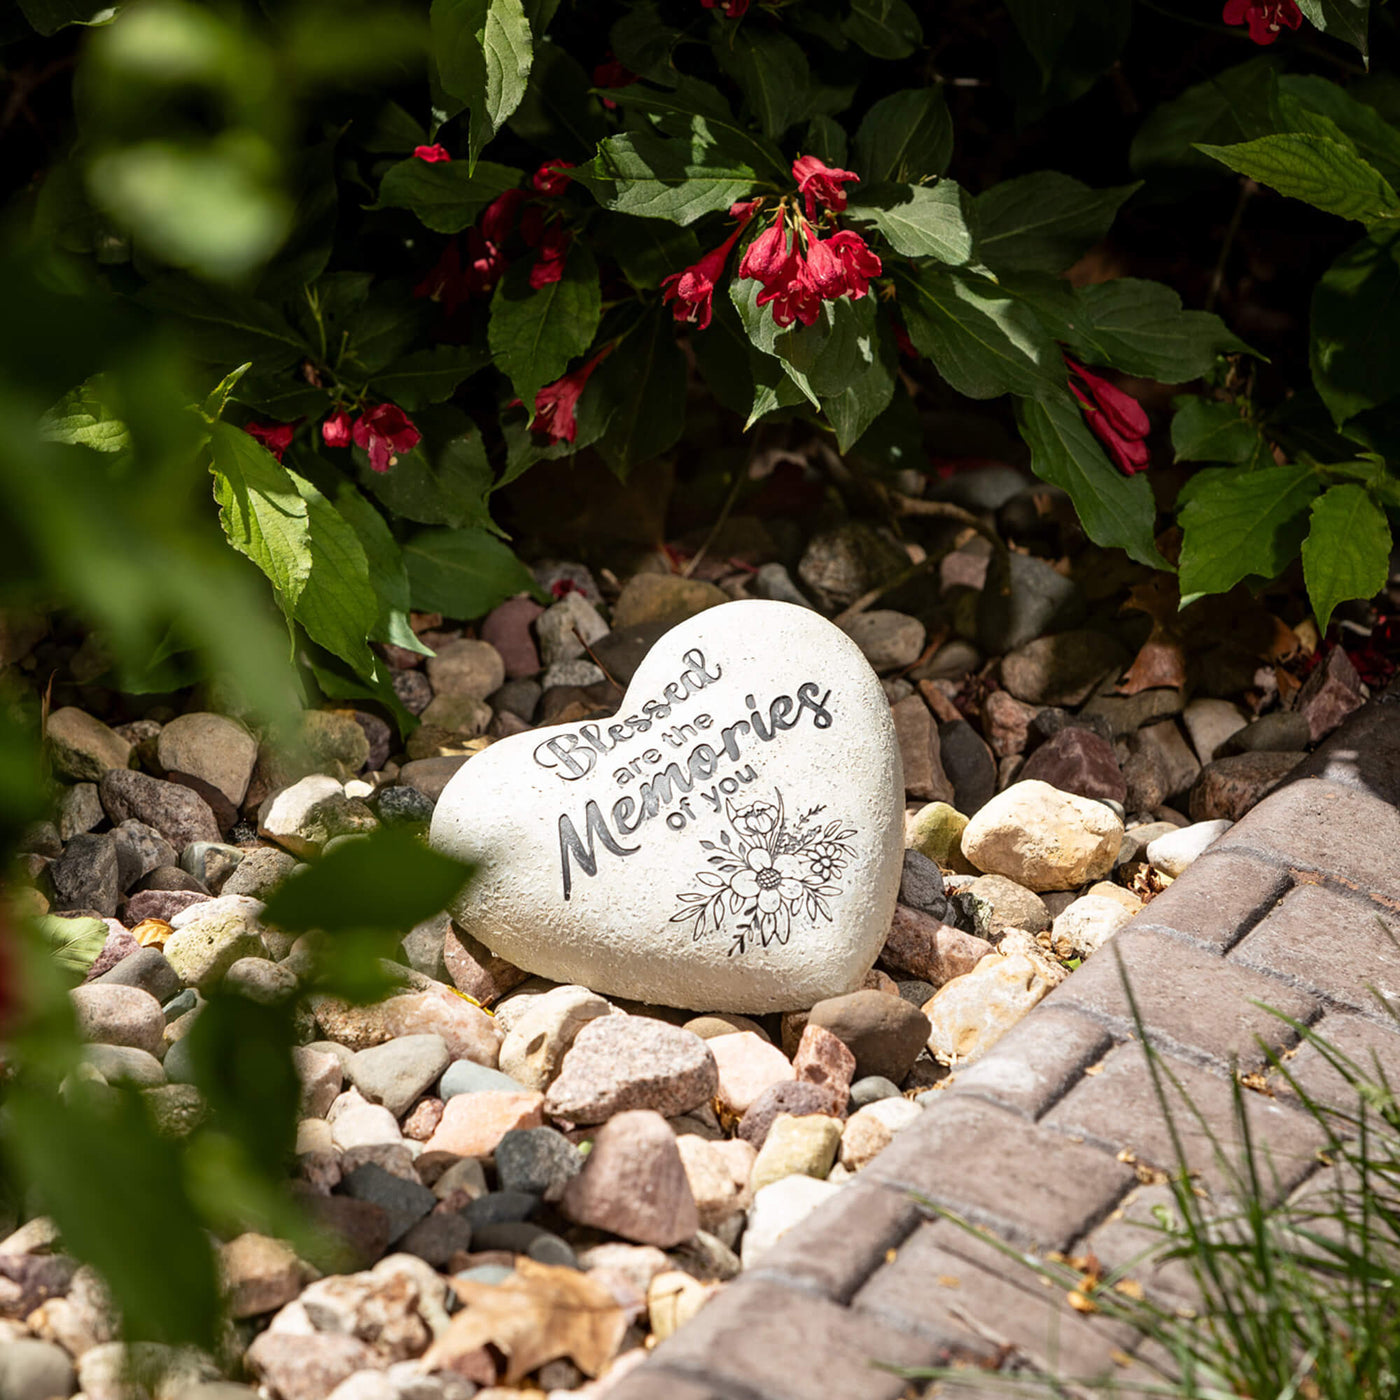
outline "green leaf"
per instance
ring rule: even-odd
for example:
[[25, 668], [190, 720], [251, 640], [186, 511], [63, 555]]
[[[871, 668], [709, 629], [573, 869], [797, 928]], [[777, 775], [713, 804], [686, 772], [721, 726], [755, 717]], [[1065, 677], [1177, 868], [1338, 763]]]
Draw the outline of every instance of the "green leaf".
[[801, 143], [801, 152], [815, 156], [829, 166], [844, 169], [848, 160], [848, 143], [846, 130], [832, 116], [820, 115], [814, 117], [808, 124]]
[[193, 355], [206, 364], [230, 367], [249, 360], [260, 369], [289, 365], [313, 350], [291, 325], [281, 310], [229, 289], [213, 286], [176, 274], [148, 282], [134, 298], [138, 305], [178, 327]]
[[1339, 427], [1353, 415], [1392, 399], [1400, 389], [1400, 233], [1379, 230], [1366, 236], [1340, 255], [1315, 286], [1312, 303], [1310, 357], [1313, 382]]
[[1067, 339], [1082, 358], [1101, 365], [1111, 365], [1129, 374], [1170, 383], [1183, 383], [1209, 372], [1219, 353], [1250, 350], [1212, 313], [1181, 310], [1179, 295], [1161, 283], [1126, 278], [1088, 286], [1078, 291], [1076, 320], [1060, 338]]
[[916, 269], [897, 268], [895, 274], [899, 305], [910, 337], [919, 352], [929, 357], [951, 388], [972, 398], [988, 399], [1008, 392], [1033, 395], [1059, 383], [1062, 371], [1059, 352], [1030, 309], [983, 276], [926, 263]]
[[607, 134], [608, 127], [601, 102], [592, 92], [592, 78], [575, 58], [551, 41], [537, 47], [530, 82], [521, 103], [507, 123], [512, 133], [555, 158], [579, 162], [592, 157], [597, 141]]
[[744, 95], [749, 109], [766, 136], [776, 140], [808, 111], [811, 75], [806, 56], [796, 41], [779, 32], [760, 32], [745, 24], [731, 35], [726, 33], [712, 45], [716, 58]]
[[129, 450], [131, 443], [130, 433], [126, 425], [104, 399], [104, 390], [111, 392], [103, 375], [97, 375], [74, 389], [43, 415], [38, 424], [38, 436], [44, 441], [81, 445], [103, 453], [117, 453]]
[[1204, 594], [1227, 592], [1246, 577], [1276, 578], [1296, 556], [1305, 531], [1307, 507], [1322, 487], [1317, 475], [1307, 466], [1295, 464], [1246, 471], [1237, 467], [1212, 468], [1197, 473], [1190, 484], [1189, 498], [1178, 516], [1184, 537], [1179, 568], [1182, 605]]
[[524, 260], [515, 263], [494, 290], [488, 336], [497, 367], [507, 375], [533, 422], [535, 398], [540, 388], [560, 378], [574, 358], [584, 353], [591, 344], [601, 316], [601, 295], [596, 264], [586, 241], [577, 238], [569, 249], [562, 279], [535, 291], [529, 284], [530, 265]]
[[687, 368], [684, 356], [676, 342], [673, 318], [667, 308], [656, 302], [642, 321], [599, 367], [589, 384], [609, 413], [608, 428], [597, 442], [598, 449], [618, 478], [625, 481], [632, 468], [669, 450], [680, 437], [685, 421]]
[[483, 347], [441, 345], [405, 356], [373, 376], [371, 386], [375, 396], [410, 411], [450, 398], [460, 383], [491, 363], [491, 356]]
[[354, 531], [367, 560], [370, 584], [378, 601], [378, 616], [370, 634], [375, 640], [391, 643], [420, 654], [431, 655], [433, 651], [421, 643], [410, 627], [407, 615], [411, 605], [408, 578], [401, 550], [383, 517], [350, 482], [342, 480], [336, 488], [335, 505], [341, 516]]
[[1285, 132], [1230, 146], [1196, 145], [1196, 149], [1243, 175], [1256, 180], [1286, 196], [1299, 199], [1320, 210], [1366, 223], [1400, 216], [1400, 199], [1385, 177], [1347, 146], [1321, 136]]
[[1362, 486], [1348, 484], [1331, 487], [1312, 502], [1309, 532], [1301, 550], [1305, 582], [1320, 632], [1325, 635], [1334, 609], [1339, 603], [1354, 599], [1370, 599], [1386, 586], [1393, 538], [1385, 512]]
[[751, 165], [732, 158], [719, 146], [692, 140], [668, 140], [641, 130], [610, 137], [601, 142], [591, 168], [581, 168], [576, 177], [590, 188], [604, 208], [640, 217], [664, 219], [686, 226], [706, 214], [726, 209], [753, 192], [758, 179]]
[[656, 5], [648, 2], [636, 4], [615, 22], [609, 34], [610, 45], [618, 60], [629, 70], [650, 81], [668, 85], [674, 84], [678, 76], [672, 63], [672, 52], [683, 37], [679, 30], [662, 20]]
[[455, 434], [439, 447], [426, 439], [410, 452], [399, 456], [397, 464], [387, 473], [375, 473], [365, 464], [360, 476], [361, 484], [371, 491], [389, 510], [393, 516], [423, 524], [456, 527], [470, 525], [492, 529], [487, 502], [492, 486], [492, 473], [480, 433], [473, 429]]
[[379, 601], [371, 585], [369, 565], [355, 530], [312, 483], [294, 473], [287, 473], [306, 504], [310, 539], [311, 569], [292, 610], [296, 620], [316, 643], [344, 660], [361, 675], [374, 677], [378, 664], [367, 640], [379, 617]]
[[1175, 462], [1202, 462], [1247, 463], [1261, 460], [1268, 447], [1257, 426], [1241, 415], [1236, 405], [1197, 397], [1176, 400], [1179, 407], [1172, 420], [1171, 435]]
[[420, 838], [398, 827], [382, 827], [364, 840], [331, 852], [292, 879], [285, 881], [268, 902], [264, 918], [272, 926], [294, 935], [319, 930], [332, 934], [370, 928], [399, 934], [447, 908], [471, 877], [472, 867], [429, 848]]
[[908, 57], [922, 43], [923, 33], [915, 11], [903, 0], [851, 0], [850, 12], [842, 24], [842, 31], [861, 48], [876, 58], [893, 60]]
[[257, 565], [273, 584], [279, 605], [289, 619], [305, 587], [312, 569], [311, 536], [307, 505], [289, 472], [249, 434], [222, 421], [211, 426], [211, 440], [214, 495], [220, 507], [220, 522], [231, 546]]
[[1044, 0], [1007, 0], [1007, 5], [1022, 40], [1040, 68], [1042, 75], [1042, 87], [1047, 86], [1059, 54], [1074, 25], [1077, 13], [1077, 6], [1069, 0], [1061, 0], [1057, 3], [1048, 3]]
[[94, 0], [19, 0], [19, 7], [31, 26], [41, 35], [50, 37], [64, 27], [75, 24], [84, 25], [103, 22], [113, 14], [114, 6], [96, 4]]
[[1141, 182], [1097, 191], [1056, 171], [1042, 171], [996, 184], [975, 199], [972, 206], [978, 257], [994, 269], [1063, 272], [1106, 236], [1122, 203], [1139, 188]]
[[932, 187], [885, 184], [859, 188], [848, 206], [847, 218], [870, 223], [898, 253], [913, 257], [931, 257], [952, 265], [968, 263], [973, 251], [973, 236], [967, 220], [965, 192], [953, 181], [944, 179]]
[[794, 408], [807, 403], [807, 396], [795, 381], [792, 373], [780, 361], [760, 355], [757, 351], [751, 351], [750, 364], [754, 389], [753, 400], [744, 425], [745, 431], [770, 413]]
[[855, 156], [858, 172], [869, 182], [915, 183], [944, 173], [952, 156], [954, 141], [952, 121], [941, 88], [931, 86], [895, 92], [873, 104], [860, 124], [855, 143]]
[[480, 528], [422, 531], [405, 543], [404, 552], [414, 606], [421, 610], [442, 612], [447, 617], [466, 620], [477, 619], [516, 593], [533, 589], [533, 577], [507, 545]]
[[1369, 0], [1298, 0], [1299, 7], [1306, 19], [1320, 30], [1357, 48], [1365, 61], [1369, 58], [1368, 34]]
[[844, 299], [836, 304], [836, 325], [841, 334], [839, 348], [833, 348], [813, 372], [810, 379], [821, 395], [822, 408], [835, 431], [839, 452], [846, 453], [892, 402], [896, 385], [897, 352], [887, 318], [879, 314], [873, 297], [868, 296], [854, 303]]
[[754, 399], [754, 377], [750, 361], [773, 363], [771, 359], [754, 348], [750, 342], [731, 296], [722, 292], [713, 298], [711, 325], [702, 333], [692, 334], [690, 342], [697, 366], [706, 385], [725, 408], [747, 419]]
[[440, 233], [457, 233], [471, 226], [485, 209], [500, 194], [521, 184], [521, 171], [509, 167], [479, 160], [472, 170], [465, 161], [429, 162], [410, 157], [390, 167], [381, 180], [377, 208], [403, 208], [412, 211], [426, 227]]
[[632, 286], [640, 290], [656, 289], [665, 277], [698, 262], [701, 256], [700, 244], [693, 230], [655, 220], [638, 219], [618, 214], [604, 214], [599, 246], [605, 247]]
[[1153, 494], [1145, 475], [1124, 476], [1109, 460], [1086, 423], [1076, 401], [1062, 388], [1036, 399], [1022, 398], [1017, 405], [1017, 425], [1032, 454], [1032, 470], [1042, 479], [1068, 492], [1087, 534], [1096, 544], [1124, 549], [1135, 561], [1157, 568], [1167, 567], [1153, 541], [1156, 511]]
[[1144, 120], [1130, 147], [1130, 167], [1136, 173], [1162, 167], [1209, 168], [1209, 161], [1197, 149], [1197, 143], [1231, 144], [1265, 135], [1274, 130], [1269, 108], [1276, 60], [1272, 55], [1260, 55], [1191, 87], [1177, 97], [1158, 105]]
[[199, 409], [202, 416], [211, 424], [221, 418], [234, 391], [251, 367], [251, 363], [246, 363], [227, 373], [206, 397]]
[[465, 103], [471, 112], [469, 132], [469, 168], [474, 167], [481, 152], [521, 102], [529, 78], [533, 52], [531, 28], [520, 0], [432, 0], [430, 14], [433, 54], [443, 91]]
[[1393, 184], [1400, 179], [1400, 133], [1372, 107], [1352, 96], [1337, 84], [1317, 75], [1285, 74], [1278, 77], [1279, 93], [1330, 119], [1354, 145], [1359, 155], [1378, 170]]
[[[761, 290], [760, 284], [752, 279], [731, 278], [729, 286], [730, 299], [738, 312], [745, 332], [753, 348], [763, 355], [784, 360], [779, 343], [791, 348], [795, 342], [800, 347], [803, 343], [792, 332], [776, 326], [769, 306], [759, 307], [755, 302]], [[787, 376], [814, 408], [820, 406], [818, 396], [801, 370], [789, 364], [786, 368]], [[823, 335], [831, 322], [830, 303], [825, 303], [821, 312], [821, 331], [810, 327], [814, 334], [806, 338], [810, 341]], [[763, 379], [776, 389], [778, 378], [768, 375]]]
[[80, 978], [87, 974], [106, 942], [109, 931], [104, 920], [96, 918], [47, 915], [36, 918], [33, 922], [56, 964], [65, 971]]

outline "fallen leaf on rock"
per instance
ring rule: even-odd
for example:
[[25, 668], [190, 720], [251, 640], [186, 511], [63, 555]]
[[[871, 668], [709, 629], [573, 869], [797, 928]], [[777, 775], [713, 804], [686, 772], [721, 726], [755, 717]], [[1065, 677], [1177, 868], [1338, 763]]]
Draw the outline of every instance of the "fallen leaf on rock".
[[131, 931], [133, 937], [139, 946], [144, 947], [153, 946], [161, 949], [173, 931], [172, 926], [166, 921], [156, 918], [148, 918], [137, 924]]
[[522, 1256], [517, 1259], [513, 1275], [496, 1285], [464, 1280], [451, 1280], [464, 1306], [422, 1359], [426, 1370], [449, 1369], [454, 1359], [491, 1343], [508, 1357], [508, 1366], [502, 1381], [509, 1386], [551, 1360], [569, 1356], [589, 1377], [597, 1377], [615, 1354], [627, 1327], [626, 1313], [608, 1288], [576, 1269], [541, 1264]]
[[1122, 695], [1134, 695], [1144, 690], [1169, 687], [1180, 690], [1186, 685], [1187, 675], [1184, 651], [1180, 643], [1169, 636], [1155, 623], [1153, 633], [1142, 647], [1125, 675], [1115, 689]]

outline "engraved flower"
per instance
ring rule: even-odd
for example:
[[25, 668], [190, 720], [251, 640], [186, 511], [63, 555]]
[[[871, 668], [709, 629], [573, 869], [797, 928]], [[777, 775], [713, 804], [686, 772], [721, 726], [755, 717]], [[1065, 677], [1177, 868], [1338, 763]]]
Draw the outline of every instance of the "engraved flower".
[[736, 830], [744, 837], [754, 840], [763, 840], [775, 830], [780, 820], [779, 809], [773, 804], [765, 802], [756, 802], [745, 808], [731, 813], [733, 823]]
[[835, 841], [823, 841], [816, 844], [808, 853], [808, 864], [811, 874], [815, 879], [824, 883], [840, 874], [844, 866], [843, 853], [841, 847]]
[[771, 918], [784, 907], [796, 904], [806, 894], [806, 888], [798, 874], [799, 867], [796, 861], [786, 856], [774, 857], [762, 846], [749, 849], [745, 857], [746, 865], [732, 874], [728, 881], [729, 888], [741, 901], [755, 901], [759, 914]]

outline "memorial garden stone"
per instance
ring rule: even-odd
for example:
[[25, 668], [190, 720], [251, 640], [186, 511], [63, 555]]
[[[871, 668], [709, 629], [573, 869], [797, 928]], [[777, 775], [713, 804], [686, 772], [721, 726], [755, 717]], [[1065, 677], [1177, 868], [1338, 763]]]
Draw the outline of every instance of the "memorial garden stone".
[[430, 830], [433, 845], [478, 867], [453, 913], [460, 927], [512, 964], [559, 982], [581, 984], [603, 994], [710, 1011], [769, 1012], [800, 1008], [859, 987], [883, 944], [895, 904], [903, 859], [903, 777], [888, 703], [868, 663], [847, 635], [810, 610], [779, 602], [744, 600], [708, 610], [668, 631], [641, 663], [614, 718], [563, 724], [502, 740], [467, 762], [442, 792]]

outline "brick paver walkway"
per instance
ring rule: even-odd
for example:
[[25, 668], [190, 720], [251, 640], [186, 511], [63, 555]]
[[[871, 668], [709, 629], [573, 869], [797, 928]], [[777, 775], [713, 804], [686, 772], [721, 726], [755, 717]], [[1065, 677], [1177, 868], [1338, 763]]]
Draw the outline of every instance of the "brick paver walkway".
[[[1145, 1369], [1128, 1359], [1141, 1340], [1123, 1325], [1073, 1312], [1056, 1290], [985, 1241], [919, 1208], [914, 1192], [973, 1221], [1020, 1251], [1093, 1252], [1109, 1269], [1134, 1258], [1158, 1237], [1132, 1222], [1171, 1198], [1166, 1185], [1141, 1185], [1136, 1167], [1174, 1167], [1174, 1155], [1113, 954], [1106, 949], [1065, 982], [980, 1061], [955, 1075], [937, 1101], [850, 1185], [745, 1273], [611, 1392], [609, 1400], [893, 1400], [919, 1390], [871, 1363], [914, 1366], [1009, 1358], [1071, 1378], [1110, 1376], [1127, 1388]], [[1258, 1041], [1283, 1050], [1299, 1038], [1260, 1001], [1310, 1026], [1365, 1064], [1373, 1051], [1400, 1078], [1400, 1035], [1369, 989], [1400, 1001], [1400, 957], [1382, 925], [1400, 931], [1400, 686], [1359, 714], [1139, 915], [1115, 940], [1148, 1035], [1216, 1135], [1233, 1140], [1232, 1066], [1247, 1075], [1267, 1065]], [[1293, 1191], [1318, 1165], [1319, 1128], [1287, 1095], [1245, 1094], [1254, 1141], [1271, 1155], [1279, 1190]], [[1190, 1164], [1218, 1188], [1223, 1178], [1209, 1139], [1184, 1111], [1174, 1114]], [[1183, 1263], [1136, 1271], [1134, 1276], [1161, 1301], [1189, 1301], [1192, 1283]], [[1316, 1051], [1304, 1045], [1289, 1067], [1316, 1095], [1336, 1094], [1343, 1084]], [[959, 1395], [1006, 1394], [974, 1371]]]

